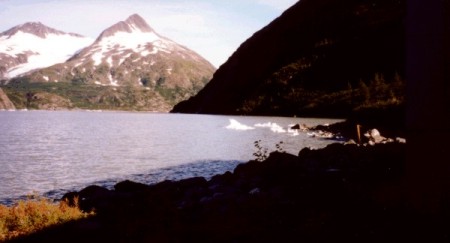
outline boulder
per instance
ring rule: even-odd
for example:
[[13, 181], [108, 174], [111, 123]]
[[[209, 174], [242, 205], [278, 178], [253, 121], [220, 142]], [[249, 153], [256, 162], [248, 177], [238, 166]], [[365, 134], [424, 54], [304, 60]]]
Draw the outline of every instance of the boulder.
[[255, 188], [251, 190], [250, 189], [249, 194], [255, 196], [253, 195], [257, 195], [261, 193], [261, 192], [260, 188]]
[[219, 175], [216, 175], [211, 178], [209, 182], [210, 185], [232, 185], [236, 179], [236, 178], [235, 174], [234, 174], [229, 171], [228, 171], [223, 174]]
[[299, 130], [300, 128], [300, 124], [295, 124], [295, 125], [290, 128], [294, 130]]
[[310, 130], [310, 126], [309, 128], [306, 124], [296, 124], [291, 127], [290, 128], [290, 129], [297, 130], [306, 131]]
[[192, 177], [194, 178], [190, 178], [179, 180], [177, 183], [178, 188], [180, 191], [184, 191], [188, 189], [195, 188], [205, 188], [207, 185], [207, 180], [203, 177]]
[[79, 192], [80, 200], [85, 200], [91, 198], [96, 198], [103, 197], [109, 195], [110, 195], [111, 191], [103, 187], [95, 185], [91, 185], [83, 189]]
[[111, 197], [114, 196], [114, 192], [111, 191], [103, 187], [95, 185], [91, 185], [83, 189], [79, 193], [79, 207], [82, 211], [89, 212], [93, 210], [97, 211], [101, 211], [106, 208], [110, 206], [109, 203]]
[[376, 144], [380, 143], [386, 139], [385, 137], [381, 136], [380, 132], [376, 129], [372, 129], [370, 130], [363, 135], [369, 139], [369, 144], [371, 144], [371, 145], [375, 143]]
[[120, 192], [128, 192], [128, 193], [146, 190], [149, 189], [149, 186], [144, 184], [131, 181], [127, 180], [117, 183], [114, 187], [115, 191]]
[[70, 191], [72, 192], [65, 193], [61, 199], [61, 201], [66, 201], [67, 203], [70, 207], [74, 207], [79, 205], [79, 193], [75, 191]]

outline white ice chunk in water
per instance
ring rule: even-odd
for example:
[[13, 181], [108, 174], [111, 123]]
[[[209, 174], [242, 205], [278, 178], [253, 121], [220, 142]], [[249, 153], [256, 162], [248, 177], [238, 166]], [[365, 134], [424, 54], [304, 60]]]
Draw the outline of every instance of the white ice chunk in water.
[[239, 123], [237, 120], [233, 119], [229, 119], [230, 123], [226, 128], [228, 129], [237, 130], [251, 130], [256, 128], [249, 126]]
[[266, 122], [268, 123], [259, 123], [255, 124], [255, 127], [270, 128], [271, 131], [277, 133], [286, 133], [286, 130], [276, 123]]

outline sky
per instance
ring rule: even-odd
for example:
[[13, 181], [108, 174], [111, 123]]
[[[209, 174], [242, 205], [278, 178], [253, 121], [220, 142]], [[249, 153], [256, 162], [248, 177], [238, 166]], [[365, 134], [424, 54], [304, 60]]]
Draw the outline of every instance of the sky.
[[152, 28], [159, 34], [187, 47], [201, 55], [217, 67], [224, 63], [243, 42], [280, 15], [298, 0], [0, 0], [0, 33], [15, 26], [28, 22], [38, 22], [61, 31], [75, 33], [90, 37], [95, 38], [105, 29], [120, 21], [124, 20], [131, 15], [136, 13], [143, 17]]

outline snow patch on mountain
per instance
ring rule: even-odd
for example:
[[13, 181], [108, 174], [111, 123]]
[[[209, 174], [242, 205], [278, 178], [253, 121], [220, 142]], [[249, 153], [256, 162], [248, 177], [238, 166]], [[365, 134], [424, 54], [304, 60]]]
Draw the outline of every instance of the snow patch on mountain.
[[21, 59], [21, 64], [11, 67], [7, 70], [6, 77], [11, 78], [35, 69], [51, 66], [55, 64], [64, 62], [68, 59], [76, 52], [82, 48], [87, 46], [93, 42], [92, 38], [83, 37], [67, 34], [59, 34], [49, 33], [44, 38], [18, 30], [12, 35], [4, 35], [0, 36], [0, 53], [13, 58]]
[[[160, 51], [170, 52], [168, 45], [164, 44], [165, 41], [154, 32], [143, 32], [139, 29], [137, 27], [133, 27], [133, 32], [118, 32], [110, 36], [102, 38], [96, 43], [92, 47], [91, 51], [85, 54], [85, 56], [91, 56], [92, 60], [94, 61], [94, 65], [98, 66], [102, 63], [105, 58], [108, 63], [112, 66], [112, 61], [111, 56], [117, 53], [125, 51], [130, 50], [136, 53], [141, 53], [142, 56], [146, 56], [150, 54], [155, 54]], [[127, 58], [132, 54], [130, 53], [121, 58], [119, 65]], [[148, 51], [147, 46], [151, 43], [153, 47], [152, 51]]]

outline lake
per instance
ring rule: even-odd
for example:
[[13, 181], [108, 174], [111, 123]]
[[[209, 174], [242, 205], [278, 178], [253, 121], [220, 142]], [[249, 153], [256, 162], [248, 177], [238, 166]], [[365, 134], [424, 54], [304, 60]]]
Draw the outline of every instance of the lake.
[[66, 191], [79, 190], [88, 185], [94, 184], [111, 188], [117, 182], [127, 179], [148, 184], [155, 183], [168, 179], [175, 180], [196, 176], [209, 177], [231, 171], [239, 164], [256, 158], [253, 153], [257, 151], [254, 142], [261, 139], [260, 145], [270, 151], [276, 151], [276, 144], [282, 141], [281, 148], [288, 153], [297, 154], [304, 147], [320, 148], [335, 141], [308, 137], [306, 133], [298, 132], [288, 129], [292, 124], [303, 123], [310, 126], [341, 121], [333, 119], [231, 116], [174, 114], [157, 113], [81, 111], [0, 111], [0, 203], [9, 205], [19, 198], [23, 198], [27, 195], [42, 195], [52, 198], [60, 198]]

